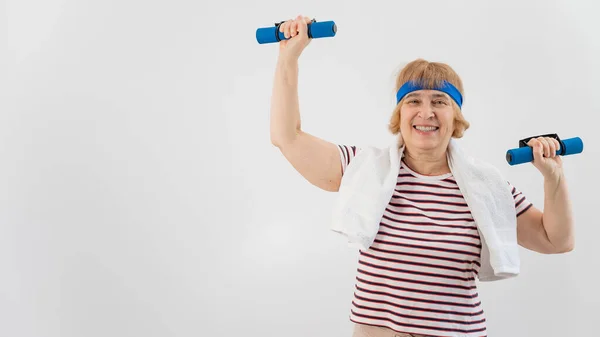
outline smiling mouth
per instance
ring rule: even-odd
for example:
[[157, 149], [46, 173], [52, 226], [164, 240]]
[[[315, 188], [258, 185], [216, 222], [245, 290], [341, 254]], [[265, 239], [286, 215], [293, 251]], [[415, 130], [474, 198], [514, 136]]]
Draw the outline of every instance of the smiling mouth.
[[440, 128], [436, 126], [416, 126], [416, 125], [412, 127], [418, 131], [425, 132], [434, 132], [438, 130]]

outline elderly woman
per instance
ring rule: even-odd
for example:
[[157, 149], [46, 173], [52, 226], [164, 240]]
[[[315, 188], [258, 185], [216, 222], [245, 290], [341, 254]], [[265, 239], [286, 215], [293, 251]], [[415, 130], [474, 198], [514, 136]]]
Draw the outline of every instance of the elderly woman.
[[[391, 116], [390, 131], [401, 138], [404, 145], [396, 186], [379, 224], [379, 229], [372, 245], [360, 253], [350, 320], [355, 324], [354, 337], [447, 336], [486, 336], [486, 320], [475, 282], [481, 267], [482, 240], [478, 227], [450, 169], [447, 154], [451, 137], [460, 138], [469, 127], [460, 110], [464, 94], [461, 80], [450, 66], [440, 63], [432, 63], [418, 59], [406, 65], [399, 74], [396, 83], [398, 103]], [[272, 95], [271, 126], [271, 141], [300, 174], [313, 184], [327, 191], [338, 191], [344, 174], [361, 149], [354, 146], [333, 144], [302, 131], [298, 103], [298, 60], [303, 50], [310, 42], [306, 32], [310, 18], [300, 16], [279, 26], [289, 40], [281, 41]], [[543, 254], [563, 253], [573, 250], [574, 240], [571, 210], [560, 156], [555, 155], [560, 143], [551, 138], [539, 137], [529, 140], [534, 156], [533, 165], [541, 172], [544, 182], [544, 213], [532, 205], [518, 189], [507, 183], [514, 199], [518, 245]], [[422, 87], [411, 87], [411, 83], [421, 83]]]

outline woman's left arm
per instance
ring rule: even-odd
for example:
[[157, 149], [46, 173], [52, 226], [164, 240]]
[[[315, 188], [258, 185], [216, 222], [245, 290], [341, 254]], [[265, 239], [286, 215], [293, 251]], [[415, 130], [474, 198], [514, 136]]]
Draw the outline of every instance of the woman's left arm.
[[542, 174], [544, 178], [544, 209], [543, 213], [534, 206], [517, 218], [517, 235], [519, 244], [524, 247], [544, 254], [555, 254], [568, 252], [574, 249], [575, 240], [572, 210], [566, 181], [563, 170], [561, 157], [555, 154], [560, 145], [557, 140], [545, 137], [531, 139], [528, 145], [532, 147], [534, 158], [533, 164]]

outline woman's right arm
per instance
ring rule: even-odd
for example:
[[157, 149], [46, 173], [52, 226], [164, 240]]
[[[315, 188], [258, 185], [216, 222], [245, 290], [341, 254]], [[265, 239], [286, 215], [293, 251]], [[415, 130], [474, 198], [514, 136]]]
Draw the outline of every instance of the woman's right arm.
[[[280, 56], [277, 62], [271, 101], [270, 124], [270, 135], [272, 144], [279, 148], [283, 155], [300, 174], [312, 184], [326, 191], [338, 191], [342, 176], [342, 167], [339, 149], [337, 145], [302, 131], [301, 126], [298, 95], [298, 56], [288, 56], [280, 51]], [[297, 23], [298, 34], [306, 33], [306, 21], [303, 27], [302, 22]], [[288, 29], [296, 30], [295, 25], [285, 25], [283, 29]], [[293, 39], [302, 37], [297, 35]]]

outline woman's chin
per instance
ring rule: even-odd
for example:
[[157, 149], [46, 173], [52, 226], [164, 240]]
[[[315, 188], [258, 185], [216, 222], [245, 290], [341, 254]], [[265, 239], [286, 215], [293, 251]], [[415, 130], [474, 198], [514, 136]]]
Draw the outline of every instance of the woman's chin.
[[414, 139], [411, 141], [411, 145], [415, 148], [422, 150], [430, 150], [438, 148], [440, 146], [440, 142], [438, 140], [430, 139]]

